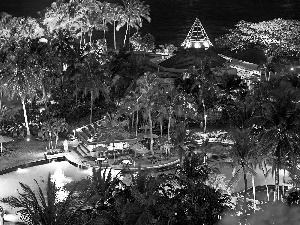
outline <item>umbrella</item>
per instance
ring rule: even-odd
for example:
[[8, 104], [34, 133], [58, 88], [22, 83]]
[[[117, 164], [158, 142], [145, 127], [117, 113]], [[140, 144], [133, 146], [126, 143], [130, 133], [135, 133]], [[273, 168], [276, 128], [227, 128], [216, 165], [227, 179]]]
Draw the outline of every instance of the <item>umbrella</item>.
[[[146, 138], [150, 138], [150, 134], [146, 134], [142, 137]], [[155, 138], [159, 138], [159, 136], [155, 134], [152, 134], [152, 137]]]
[[1, 150], [1, 154], [3, 152], [3, 148], [2, 143], [13, 141], [13, 139], [9, 137], [0, 135]]
[[137, 143], [130, 147], [132, 150], [136, 151], [136, 153], [143, 154], [147, 153], [148, 151], [149, 150], [142, 145], [138, 143]]
[[141, 126], [140, 129], [150, 129], [149, 125], [143, 125], [145, 126]]
[[107, 147], [101, 146], [96, 146], [98, 147], [94, 148], [94, 150], [99, 151], [106, 151], [109, 149]]

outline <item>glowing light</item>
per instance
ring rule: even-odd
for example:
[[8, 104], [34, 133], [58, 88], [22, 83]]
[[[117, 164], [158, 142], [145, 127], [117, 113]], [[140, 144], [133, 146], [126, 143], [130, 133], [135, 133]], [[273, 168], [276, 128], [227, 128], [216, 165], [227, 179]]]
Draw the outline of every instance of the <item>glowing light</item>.
[[203, 43], [203, 44], [205, 48], [209, 48], [210, 46], [208, 42], [206, 41], [204, 42]]
[[46, 108], [43, 107], [39, 108], [39, 112], [42, 113], [42, 112], [46, 110], [44, 109]]
[[39, 42], [43, 43], [47, 43], [49, 41], [47, 39], [42, 37], [42, 38], [39, 39]]
[[55, 185], [58, 190], [56, 193], [56, 202], [60, 202], [64, 201], [67, 197], [69, 193], [64, 187], [65, 185], [66, 184], [72, 181], [72, 179], [65, 176], [64, 173], [60, 167], [58, 167], [56, 171], [51, 175], [51, 182], [55, 183]]
[[194, 47], [197, 48], [201, 48], [201, 44], [199, 42], [195, 42]]
[[83, 172], [89, 174], [87, 175], [92, 175], [93, 173], [93, 169], [94, 168], [90, 167], [89, 168], [83, 171]]
[[4, 219], [5, 221], [14, 222], [18, 222], [19, 220], [17, 216], [12, 214], [4, 214]]
[[289, 70], [294, 71], [294, 68], [293, 67]]
[[26, 169], [18, 168], [17, 171], [19, 173], [24, 173], [28, 171]]

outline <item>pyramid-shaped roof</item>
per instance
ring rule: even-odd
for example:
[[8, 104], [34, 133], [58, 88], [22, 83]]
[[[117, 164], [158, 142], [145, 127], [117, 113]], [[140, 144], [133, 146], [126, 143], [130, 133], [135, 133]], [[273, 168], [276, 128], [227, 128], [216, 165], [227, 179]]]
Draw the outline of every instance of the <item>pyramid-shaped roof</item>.
[[189, 32], [186, 38], [182, 44], [181, 46], [182, 46], [185, 48], [208, 48], [212, 46], [213, 46], [208, 37], [205, 30], [202, 25], [199, 19], [197, 17]]

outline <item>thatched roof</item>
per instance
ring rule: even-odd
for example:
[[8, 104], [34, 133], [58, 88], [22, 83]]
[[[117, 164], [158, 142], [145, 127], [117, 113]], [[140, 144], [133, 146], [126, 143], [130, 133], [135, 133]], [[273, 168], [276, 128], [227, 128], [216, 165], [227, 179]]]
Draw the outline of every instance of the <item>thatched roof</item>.
[[206, 50], [202, 48], [199, 49], [193, 48], [189, 49], [186, 49], [179, 52], [177, 54], [162, 62], [159, 65], [165, 68], [186, 69], [191, 68], [189, 67], [200, 65], [200, 63], [204, 61], [208, 61], [211, 65], [211, 67], [215, 67], [220, 66], [226, 62], [226, 60], [220, 56], [210, 49]]

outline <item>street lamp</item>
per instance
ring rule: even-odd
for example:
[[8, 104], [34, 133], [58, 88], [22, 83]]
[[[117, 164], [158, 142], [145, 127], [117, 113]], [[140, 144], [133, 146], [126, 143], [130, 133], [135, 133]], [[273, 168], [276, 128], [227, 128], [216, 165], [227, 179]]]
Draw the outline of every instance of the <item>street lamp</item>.
[[27, 135], [26, 137], [26, 141], [28, 141], [28, 143], [31, 139], [31, 135]]

